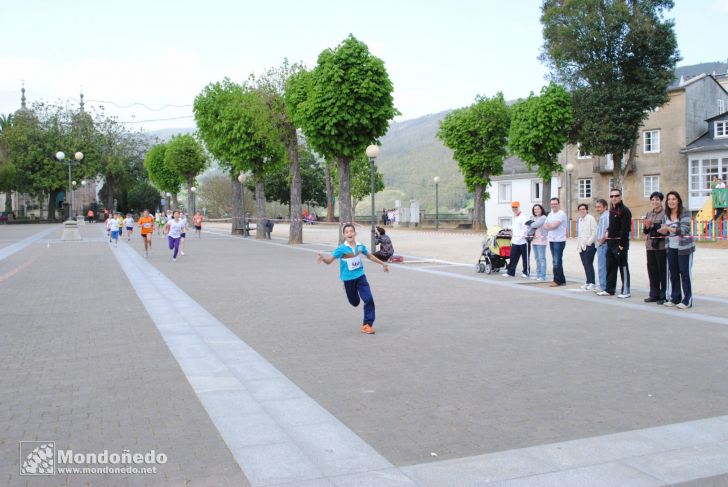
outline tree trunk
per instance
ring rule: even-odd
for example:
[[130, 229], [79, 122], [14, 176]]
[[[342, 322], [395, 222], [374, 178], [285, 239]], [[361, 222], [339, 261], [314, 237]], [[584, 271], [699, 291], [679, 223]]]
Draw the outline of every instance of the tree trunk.
[[8, 190], [6, 194], [5, 206], [5, 210], [3, 211], [10, 213], [12, 212], [12, 191]]
[[174, 210], [178, 210], [179, 208], [179, 203], [178, 194], [176, 193], [175, 192], [172, 196], [173, 211]]
[[542, 199], [541, 203], [545, 211], [548, 212], [550, 207], [550, 203], [552, 187], [552, 180], [550, 177], [547, 181], [543, 181], [542, 188]]
[[338, 158], [339, 209], [339, 219], [340, 225], [347, 223], [353, 222], [351, 203], [350, 176], [350, 159], [343, 157]]
[[333, 213], [334, 209], [333, 198], [333, 184], [330, 169], [327, 162], [324, 168], [325, 176], [326, 189], [327, 199], [327, 222], [333, 222]]
[[256, 210], [256, 239], [265, 239], [265, 233], [264, 229], [265, 219], [265, 188], [263, 163], [261, 162], [258, 169], [255, 174], [255, 188]]
[[243, 235], [243, 218], [241, 185], [236, 176], [233, 175], [231, 180], [232, 196], [231, 204], [232, 208], [232, 220], [231, 235]]
[[114, 204], [113, 185], [113, 181], [111, 178], [107, 178], [106, 181], [107, 196], [106, 200], [106, 207], [112, 214], [116, 209]]
[[291, 178], [289, 214], [291, 219], [289, 229], [289, 244], [303, 244], [302, 231], [303, 227], [302, 216], [302, 181], [295, 128], [291, 127], [292, 134], [289, 137], [287, 147], [288, 158], [290, 162], [290, 174]]
[[474, 198], [473, 221], [473, 229], [480, 231], [486, 229], [484, 216], [484, 197], [485, 187], [479, 184], [475, 186]]
[[58, 190], [52, 190], [49, 195], [48, 210], [48, 220], [53, 221], [56, 219], [55, 204], [56, 198], [60, 191]]

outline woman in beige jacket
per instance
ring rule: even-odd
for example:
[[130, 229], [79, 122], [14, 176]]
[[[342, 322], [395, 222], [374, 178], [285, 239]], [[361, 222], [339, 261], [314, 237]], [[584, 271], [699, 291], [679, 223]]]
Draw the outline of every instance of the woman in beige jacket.
[[577, 224], [577, 247], [586, 275], [586, 283], [580, 287], [586, 290], [594, 290], [595, 286], [595, 274], [593, 262], [596, 251], [595, 243], [597, 227], [596, 221], [588, 212], [588, 204], [580, 204], [578, 207], [579, 217]]

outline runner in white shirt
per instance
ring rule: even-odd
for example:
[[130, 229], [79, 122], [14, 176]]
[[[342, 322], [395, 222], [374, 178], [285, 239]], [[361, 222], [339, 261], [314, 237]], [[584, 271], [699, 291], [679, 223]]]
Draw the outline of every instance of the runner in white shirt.
[[125, 228], [127, 231], [127, 241], [130, 241], [134, 226], [134, 220], [131, 215], [130, 213], [127, 213], [124, 223]]
[[172, 260], [175, 261], [178, 253], [182, 234], [184, 232], [185, 224], [179, 219], [180, 212], [176, 210], [173, 213], [173, 219], [168, 222], [165, 228], [165, 231], [168, 235], [168, 239], [169, 249], [174, 251], [173, 252]]
[[121, 215], [118, 213], [113, 214], [108, 220], [108, 226], [110, 233], [110, 243], [113, 239], [116, 247], [118, 247], [119, 231], [120, 226], [118, 217]]

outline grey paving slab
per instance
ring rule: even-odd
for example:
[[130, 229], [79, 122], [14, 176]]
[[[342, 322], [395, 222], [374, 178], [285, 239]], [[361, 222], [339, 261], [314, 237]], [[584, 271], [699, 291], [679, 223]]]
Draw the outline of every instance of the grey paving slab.
[[663, 482], [640, 471], [620, 463], [608, 463], [598, 465], [549, 473], [487, 484], [490, 487], [581, 487], [585, 486], [596, 487], [628, 486], [633, 487], [656, 487], [664, 485]]
[[[183, 375], [105, 244], [89, 242], [77, 245], [30, 245], [0, 262], [0, 273], [30, 260], [31, 264], [0, 283], [0, 371], [0, 485], [116, 485], [249, 485], [245, 477]], [[19, 440], [55, 440], [58, 448], [70, 448], [77, 452], [96, 452], [101, 450], [143, 452], [153, 449], [168, 455], [168, 461], [153, 475], [64, 475], [30, 480], [19, 475]]]
[[690, 481], [696, 479], [726, 474], [728, 469], [728, 442], [722, 442], [696, 446], [672, 451], [662, 452], [624, 460], [625, 464], [656, 477], [666, 483], [674, 483]]

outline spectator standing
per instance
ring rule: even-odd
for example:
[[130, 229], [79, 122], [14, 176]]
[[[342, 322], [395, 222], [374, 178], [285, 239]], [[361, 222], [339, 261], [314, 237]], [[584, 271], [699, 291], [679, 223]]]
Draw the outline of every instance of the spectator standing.
[[643, 231], [645, 238], [646, 258], [650, 289], [648, 297], [643, 300], [649, 304], [655, 302], [659, 305], [664, 304], [666, 297], [667, 275], [667, 254], [665, 237], [658, 233], [665, 216], [665, 211], [662, 205], [665, 196], [660, 192], [653, 192], [650, 196], [650, 202], [653, 208], [643, 217]]
[[536, 276], [530, 276], [538, 281], [545, 281], [546, 271], [547, 266], [546, 259], [546, 249], [547, 239], [543, 226], [546, 220], [546, 213], [541, 204], [535, 204], [532, 209], [533, 221], [529, 226], [533, 232], [532, 247], [537, 267]]
[[602, 198], [596, 200], [595, 207], [599, 217], [597, 228], [595, 244], [597, 251], [599, 288], [594, 290], [598, 293], [606, 290], [607, 286], [606, 282], [607, 270], [606, 256], [607, 250], [606, 238], [609, 221], [608, 202]]
[[529, 274], [529, 261], [527, 240], [526, 238], [528, 230], [526, 225], [527, 217], [520, 209], [520, 202], [513, 200], [511, 207], [513, 214], [511, 248], [510, 259], [506, 274], [503, 274], [504, 277], [514, 277], [518, 265], [519, 259], [523, 260], [521, 277], [527, 278]]
[[684, 208], [680, 195], [675, 190], [667, 193], [665, 215], [662, 226], [657, 230], [660, 234], [668, 237], [667, 248], [668, 270], [670, 278], [671, 295], [669, 300], [665, 302], [665, 306], [686, 309], [692, 307], [691, 273], [695, 244], [690, 232], [691, 224], [691, 218], [690, 211]]
[[563, 254], [566, 242], [567, 220], [567, 216], [560, 208], [560, 199], [555, 197], [550, 200], [551, 211], [547, 217], [545, 222], [543, 228], [548, 231], [547, 238], [551, 252], [552, 258], [554, 279], [550, 286], [553, 287], [561, 286], [566, 284], [563, 268]]
[[612, 295], [616, 294], [617, 272], [620, 276], [622, 285], [621, 290], [617, 297], [623, 299], [631, 297], [630, 290], [630, 276], [628, 264], [628, 254], [632, 215], [630, 209], [623, 204], [621, 190], [615, 188], [610, 191], [610, 198], [612, 206], [609, 212], [609, 225], [607, 231], [607, 289], [597, 294], [601, 296]]
[[581, 288], [592, 292], [595, 288], [595, 275], [593, 262], [596, 251], [595, 245], [597, 224], [594, 218], [588, 212], [588, 205], [581, 203], [578, 207], [579, 217], [577, 224], [577, 248], [585, 273], [586, 279], [585, 283]]

